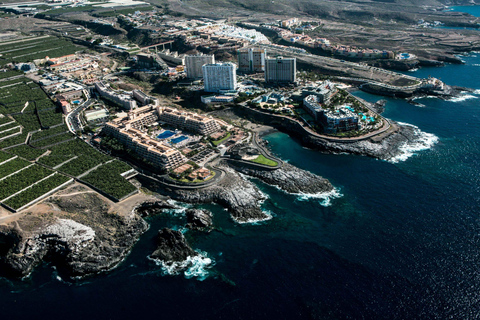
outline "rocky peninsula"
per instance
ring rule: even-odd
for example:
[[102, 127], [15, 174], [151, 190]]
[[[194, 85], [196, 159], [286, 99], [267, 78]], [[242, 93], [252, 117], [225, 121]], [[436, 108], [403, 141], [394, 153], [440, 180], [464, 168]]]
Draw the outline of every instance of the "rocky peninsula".
[[132, 212], [128, 215], [124, 215], [108, 212], [108, 207], [98, 194], [87, 192], [81, 192], [74, 195], [53, 197], [44, 203], [50, 208], [48, 213], [23, 215], [20, 219], [0, 227], [0, 268], [3, 276], [20, 277], [27, 277], [35, 267], [43, 261], [50, 262], [57, 267], [59, 274], [71, 278], [86, 276], [110, 270], [116, 266], [124, 259], [138, 239], [148, 228], [148, 224], [139, 216]]

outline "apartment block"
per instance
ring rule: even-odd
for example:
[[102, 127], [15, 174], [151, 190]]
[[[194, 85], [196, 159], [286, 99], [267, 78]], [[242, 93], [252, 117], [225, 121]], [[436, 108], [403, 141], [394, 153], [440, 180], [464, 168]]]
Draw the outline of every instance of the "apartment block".
[[349, 105], [345, 105], [329, 109], [324, 108], [319, 102], [320, 98], [315, 95], [310, 95], [305, 98], [303, 102], [303, 106], [306, 111], [315, 118], [316, 121], [322, 125], [326, 133], [332, 133], [356, 130], [358, 129], [359, 121], [358, 116]]
[[136, 102], [130, 95], [126, 94], [118, 93], [114, 91], [109, 87], [102, 82], [95, 82], [95, 86], [101, 97], [105, 98], [121, 106], [125, 109], [127, 110], [131, 110], [137, 107], [137, 103]]
[[203, 116], [195, 113], [181, 111], [176, 109], [170, 108], [159, 108], [159, 120], [178, 128], [181, 128], [191, 132], [197, 133], [203, 135], [209, 135], [220, 130], [220, 127], [216, 120], [210, 117]]
[[265, 68], [266, 50], [264, 49], [259, 49], [249, 48], [247, 49], [241, 49], [237, 51], [238, 65], [238, 70], [242, 72], [248, 73], [257, 72], [264, 72]]
[[214, 55], [201, 55], [189, 55], [185, 56], [185, 69], [187, 78], [192, 79], [200, 79], [203, 77], [202, 66], [206, 64], [215, 64], [215, 59]]
[[270, 58], [266, 59], [265, 68], [265, 81], [268, 83], [296, 83], [296, 58], [289, 58], [277, 57], [275, 58]]
[[153, 165], [157, 167], [168, 169], [177, 167], [186, 162], [186, 158], [177, 150], [158, 141], [151, 138], [146, 134], [137, 129], [133, 128], [127, 124], [121, 123], [110, 122], [105, 125], [104, 130], [105, 133], [114, 137], [129, 149], [134, 151], [141, 158], [145, 159]]
[[235, 90], [237, 86], [236, 73], [236, 65], [232, 63], [218, 63], [216, 64], [207, 64], [202, 67], [205, 89], [203, 89], [207, 92], [219, 92], [223, 90], [227, 91], [231, 90]]

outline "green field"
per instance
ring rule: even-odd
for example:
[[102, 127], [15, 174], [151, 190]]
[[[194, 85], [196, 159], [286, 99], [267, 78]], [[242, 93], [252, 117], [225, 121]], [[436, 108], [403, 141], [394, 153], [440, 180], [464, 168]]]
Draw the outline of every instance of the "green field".
[[[17, 155], [18, 158], [11, 160], [0, 165], [0, 201], [7, 198], [20, 191], [20, 193], [5, 201], [5, 204], [16, 210], [47, 193], [72, 178], [67, 175], [75, 177], [85, 175], [85, 180], [115, 198], [119, 199], [137, 189], [120, 174], [132, 168], [117, 160], [107, 164], [113, 158], [98, 151], [69, 132], [59, 109], [37, 84], [24, 76], [14, 79], [9, 78], [20, 74], [16, 72], [0, 72], [0, 98], [0, 151], [0, 163]], [[51, 37], [43, 39], [32, 38], [15, 44], [0, 44], [0, 51], [4, 56], [0, 58], [0, 65], [15, 54], [20, 54], [31, 57], [33, 51], [48, 46], [62, 45], [63, 50], [69, 48], [65, 41]], [[55, 173], [56, 174], [37, 184], [38, 181]], [[91, 169], [98, 168], [87, 174]]]
[[0, 45], [0, 67], [11, 62], [17, 63], [22, 62], [32, 62], [37, 59], [43, 59], [47, 56], [52, 58], [72, 54], [80, 49], [67, 40], [49, 36], [44, 38], [39, 37], [37, 38], [30, 38], [22, 41]]
[[2, 151], [0, 151], [0, 163], [1, 163], [7, 160], [12, 158], [13, 157], [15, 156], [10, 154], [9, 154]]
[[31, 164], [31, 163], [25, 160], [18, 158], [12, 160], [7, 163], [0, 165], [0, 179], [5, 177], [21, 169], [26, 167]]
[[212, 140], [212, 144], [215, 146], [218, 146], [219, 145], [225, 141], [230, 138], [231, 134], [229, 131], [226, 136], [223, 138], [219, 140], [213, 141]]
[[252, 160], [251, 161], [255, 163], [259, 163], [260, 164], [274, 167], [278, 165], [278, 162], [271, 160], [262, 155], [259, 155], [258, 157]]
[[117, 160], [103, 165], [81, 179], [85, 181], [100, 189], [109, 194], [117, 199], [121, 199], [123, 197], [136, 190], [136, 187], [134, 186], [120, 175], [120, 174], [125, 172], [131, 169], [131, 167]]
[[45, 168], [38, 165], [34, 165], [14, 174], [0, 181], [0, 199], [4, 199], [16, 193], [53, 173], [53, 171]]
[[44, 195], [50, 191], [58, 187], [67, 182], [70, 178], [60, 174], [56, 174], [38, 183], [16, 195], [4, 202], [4, 203], [12, 208], [17, 209]]

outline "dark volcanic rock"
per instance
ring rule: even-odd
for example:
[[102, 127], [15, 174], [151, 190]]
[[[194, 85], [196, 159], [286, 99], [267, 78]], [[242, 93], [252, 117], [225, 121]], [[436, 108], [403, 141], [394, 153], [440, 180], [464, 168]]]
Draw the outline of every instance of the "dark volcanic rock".
[[387, 101], [382, 99], [382, 100], [377, 101], [375, 104], [373, 104], [371, 108], [376, 112], [376, 113], [381, 114], [385, 111], [385, 106]]
[[393, 123], [394, 126], [391, 133], [385, 135], [377, 140], [372, 139], [359, 141], [351, 143], [336, 143], [318, 139], [318, 140], [311, 137], [306, 141], [309, 145], [313, 144], [326, 151], [338, 153], [350, 153], [369, 156], [384, 160], [389, 160], [395, 158], [403, 153], [402, 149], [409, 145], [415, 145], [421, 141], [423, 133], [415, 126], [404, 124]]
[[213, 223], [212, 218], [212, 214], [208, 210], [194, 209], [189, 209], [186, 211], [187, 221], [188, 222], [186, 226], [190, 229], [201, 230], [211, 230]]
[[103, 203], [98, 196], [91, 194], [80, 194], [75, 196], [58, 198], [55, 204], [63, 213], [56, 217], [48, 215], [26, 215], [11, 225], [0, 227], [0, 269], [3, 275], [17, 277], [23, 277], [29, 275], [35, 267], [43, 261], [51, 261], [62, 275], [73, 277], [79, 277], [109, 270], [113, 268], [124, 259], [141, 234], [149, 228], [147, 224], [139, 215], [122, 216], [115, 214], [107, 213]]
[[171, 204], [166, 201], [160, 200], [156, 201], [151, 201], [142, 203], [137, 209], [136, 207], [136, 213], [143, 217], [148, 216], [159, 214], [165, 209], [173, 209], [177, 208], [175, 205]]
[[270, 216], [264, 213], [260, 207], [261, 201], [265, 200], [264, 194], [251, 182], [243, 178], [236, 172], [232, 169], [228, 167], [221, 167], [223, 171], [221, 180], [215, 185], [203, 188], [186, 190], [187, 189], [167, 189], [148, 180], [139, 177], [142, 183], [162, 194], [165, 194], [178, 201], [190, 203], [210, 203], [215, 202], [229, 209], [230, 214], [234, 220], [240, 223], [259, 221], [270, 219]]
[[150, 257], [153, 259], [158, 259], [165, 262], [178, 262], [185, 261], [189, 256], [192, 257], [198, 255], [188, 244], [185, 238], [181, 232], [172, 230], [167, 228], [158, 231], [157, 240], [157, 248]]
[[237, 165], [234, 165], [235, 169], [245, 174], [259, 179], [268, 184], [276, 186], [289, 193], [303, 193], [314, 194], [328, 192], [333, 190], [333, 187], [328, 180], [312, 173], [298, 168], [288, 163], [283, 163], [281, 168], [274, 170], [269, 170], [253, 169], [250, 167], [242, 167], [241, 164]]

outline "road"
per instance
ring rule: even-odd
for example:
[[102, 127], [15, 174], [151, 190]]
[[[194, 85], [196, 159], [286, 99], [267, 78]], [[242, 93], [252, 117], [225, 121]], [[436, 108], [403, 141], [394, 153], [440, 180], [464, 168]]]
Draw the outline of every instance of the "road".
[[90, 99], [89, 97], [89, 99], [67, 115], [66, 120], [67, 125], [70, 131], [75, 134], [76, 132], [80, 132], [84, 129], [82, 125], [79, 117], [81, 112], [89, 107], [94, 103], [95, 103], [95, 99]]

